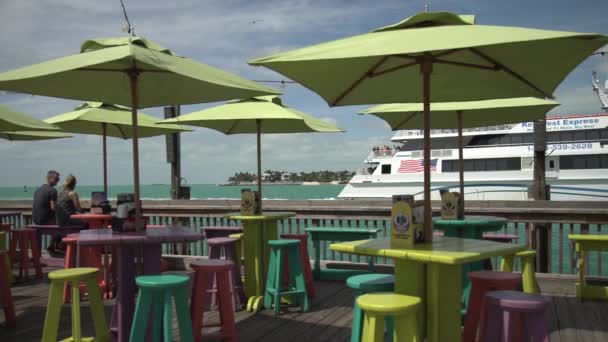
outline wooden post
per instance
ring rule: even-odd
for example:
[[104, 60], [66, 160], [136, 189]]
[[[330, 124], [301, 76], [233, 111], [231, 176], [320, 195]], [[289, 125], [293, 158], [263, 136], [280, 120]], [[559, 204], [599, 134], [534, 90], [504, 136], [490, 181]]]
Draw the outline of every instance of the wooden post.
[[424, 57], [420, 62], [420, 67], [423, 78], [423, 93], [424, 115], [424, 161], [424, 213], [424, 234], [426, 242], [431, 242], [433, 238], [432, 221], [431, 193], [430, 154], [431, 149], [430, 128], [430, 118], [431, 112], [430, 104], [431, 100], [430, 87], [430, 78], [432, 71], [432, 61]]
[[107, 136], [107, 125], [104, 121], [102, 124], [102, 151], [103, 157], [102, 155], [103, 161], [103, 181], [104, 191], [106, 194], [107, 197], [108, 195], [108, 183], [107, 162], [107, 142], [106, 144]]
[[[534, 200], [549, 200], [546, 185], [546, 179], [545, 175], [546, 169], [545, 161], [546, 147], [546, 121], [544, 118], [534, 122], [534, 175], [533, 188]], [[550, 237], [550, 231], [546, 224], [535, 224], [533, 228], [534, 235], [533, 243], [537, 253], [536, 262], [536, 271], [546, 273], [550, 271], [550, 266], [551, 260], [549, 259]]]
[[[181, 158], [180, 133], [166, 134], [167, 163], [170, 163], [171, 173], [171, 186], [170, 193], [172, 199], [179, 199], [183, 197], [180, 191], [181, 171]], [[178, 117], [180, 114], [180, 106], [164, 107], [164, 118], [166, 119]]]

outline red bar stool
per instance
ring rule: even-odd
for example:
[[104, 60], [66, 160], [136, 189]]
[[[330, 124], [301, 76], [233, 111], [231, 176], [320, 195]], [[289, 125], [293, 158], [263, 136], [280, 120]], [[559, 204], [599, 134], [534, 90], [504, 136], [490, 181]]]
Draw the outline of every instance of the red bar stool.
[[[294, 239], [300, 241], [300, 254], [302, 262], [305, 281], [308, 297], [312, 299], [315, 295], [315, 289], [310, 259], [308, 252], [308, 234], [282, 234], [280, 237], [283, 239]], [[290, 281], [284, 278], [289, 276], [288, 267], [288, 261], [286, 256], [283, 263], [283, 267], [284, 283]]]
[[473, 342], [477, 341], [477, 334], [479, 327], [479, 322], [484, 320], [486, 315], [485, 308], [485, 296], [489, 291], [504, 290], [516, 290], [521, 281], [521, 275], [507, 272], [487, 271], [478, 271], [468, 273], [471, 283], [471, 289], [468, 306], [468, 310], [465, 319], [463, 337], [463, 342]]
[[[70, 234], [62, 239], [62, 241], [66, 246], [66, 250], [64, 260], [64, 269], [75, 268], [76, 266], [76, 252], [78, 236], [77, 234]], [[63, 290], [63, 303], [69, 303], [71, 299], [70, 288], [69, 282], [65, 282]]]
[[[194, 337], [195, 341], [201, 341], [203, 337], [208, 338], [222, 339], [224, 341], [237, 341], [237, 337], [232, 290], [231, 272], [235, 268], [233, 262], [228, 260], [212, 259], [198, 260], [190, 264], [195, 273], [192, 289], [190, 312], [192, 320]], [[205, 303], [206, 294], [209, 289], [209, 280], [215, 277], [217, 284], [217, 292], [219, 303], [220, 330], [212, 333], [203, 334], [202, 329], [208, 327], [213, 327], [219, 325], [204, 325], [203, 319], [204, 313], [204, 306], [210, 303]]]
[[[207, 239], [208, 250], [209, 254], [208, 255], [209, 259], [220, 259], [223, 253], [226, 260], [232, 261], [236, 265], [238, 265], [239, 261], [237, 257], [237, 239], [226, 237], [215, 238]], [[233, 287], [235, 308], [239, 307], [244, 303], [245, 299], [242, 280], [240, 272], [240, 267], [233, 267], [231, 274], [231, 282]], [[211, 296], [211, 303], [215, 305], [216, 299], [215, 295], [217, 290], [214, 284], [214, 279], [211, 278], [210, 290]]]
[[495, 341], [520, 341], [522, 336], [530, 337], [525, 339], [534, 342], [549, 342], [550, 339], [545, 316], [549, 301], [541, 295], [524, 293], [513, 291], [493, 291], [486, 294], [487, 311], [487, 315], [484, 320], [480, 324], [480, 341], [488, 342]]
[[[17, 261], [16, 257], [19, 253], [19, 278], [29, 279], [29, 267], [33, 264], [38, 278], [43, 276], [40, 259], [41, 257], [36, 234], [36, 230], [32, 229], [15, 229], [10, 232], [12, 232], [12, 238], [11, 238], [9, 255], [10, 259], [13, 264]], [[31, 261], [28, 251], [29, 248], [31, 251]], [[19, 245], [19, 251], [17, 251], [17, 245]]]
[[[16, 317], [15, 313], [14, 304], [12, 297], [8, 275], [8, 270], [4, 262], [0, 262], [0, 304], [3, 308], [5, 318], [7, 327], [11, 328], [16, 326]], [[7, 252], [3, 250], [0, 250], [0, 260], [4, 260], [7, 256]]]
[[[66, 251], [64, 261], [64, 268], [67, 269], [77, 267], [79, 263], [81, 267], [91, 264], [99, 265], [98, 267], [100, 271], [97, 273], [99, 288], [104, 299], [113, 298], [114, 272], [113, 273], [114, 264], [109, 262], [107, 253], [106, 252], [102, 268], [100, 261], [91, 261], [90, 258], [94, 252], [89, 248], [85, 247], [81, 247], [80, 263], [77, 262], [77, 248], [78, 234], [69, 234], [61, 240], [66, 246]], [[69, 303], [71, 299], [70, 288], [69, 282], [64, 283], [63, 296], [63, 303]], [[86, 293], [86, 288], [84, 284], [81, 284], [81, 294]]]

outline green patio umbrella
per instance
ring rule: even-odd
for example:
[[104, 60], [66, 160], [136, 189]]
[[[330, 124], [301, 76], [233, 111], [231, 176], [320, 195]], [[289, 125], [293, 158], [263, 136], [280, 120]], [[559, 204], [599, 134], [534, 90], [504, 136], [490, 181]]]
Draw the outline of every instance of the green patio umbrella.
[[[559, 105], [557, 101], [527, 97], [522, 98], [500, 99], [475, 101], [451, 102], [431, 102], [431, 112], [430, 125], [431, 129], [457, 129], [458, 133], [459, 167], [459, 188], [464, 200], [463, 138], [462, 128], [469, 128], [516, 123], [544, 118], [547, 112]], [[418, 129], [424, 129], [424, 103], [402, 103], [400, 104], [391, 104], [379, 105], [360, 112], [359, 114], [370, 114], [385, 120], [393, 130]]]
[[[108, 181], [107, 176], [107, 153], [106, 136], [114, 137], [124, 139], [129, 139], [133, 138], [132, 122], [131, 115], [131, 109], [123, 106], [117, 105], [107, 104], [99, 102], [85, 102], [73, 111], [48, 118], [43, 121], [60, 127], [63, 131], [80, 134], [98, 135], [102, 136], [103, 174], [104, 190], [107, 194]], [[137, 118], [139, 138], [151, 137], [186, 131], [190, 131], [178, 125], [157, 125], [158, 119], [146, 114], [138, 113]]]
[[247, 99], [231, 101], [225, 104], [159, 122], [161, 123], [173, 123], [210, 128], [228, 134], [257, 134], [257, 163], [258, 191], [262, 194], [261, 151], [261, 134], [332, 132], [343, 132], [343, 130], [327, 122], [284, 105], [278, 96], [262, 96]]
[[468, 101], [529, 96], [551, 98], [555, 89], [568, 73], [594, 51], [608, 43], [608, 36], [599, 34], [566, 32], [502, 26], [475, 25], [473, 16], [461, 16], [446, 12], [418, 13], [396, 24], [378, 29], [373, 32], [281, 53], [267, 57], [251, 60], [250, 64], [268, 67], [296, 81], [317, 93], [332, 106], [414, 102], [424, 102], [424, 176], [425, 236], [432, 240], [430, 193], [430, 102]]
[[258, 84], [235, 75], [183, 57], [179, 57], [169, 50], [149, 40], [139, 37], [121, 37], [86, 40], [82, 45], [79, 54], [64, 57], [0, 74], [0, 90], [10, 91], [70, 99], [118, 104], [131, 108], [133, 138], [134, 186], [136, 210], [136, 217], [141, 218], [140, 197], [137, 108], [171, 105], [201, 103], [272, 94], [278, 94], [276, 90]]
[[0, 106], [0, 131], [22, 131], [27, 130], [31, 131], [50, 130], [58, 130], [59, 128], [43, 121], [32, 117], [26, 114], [18, 112], [4, 106]]
[[3, 139], [11, 141], [27, 141], [48, 140], [68, 138], [72, 138], [73, 136], [65, 133], [49, 131], [16, 131], [12, 132], [0, 132], [0, 139]]

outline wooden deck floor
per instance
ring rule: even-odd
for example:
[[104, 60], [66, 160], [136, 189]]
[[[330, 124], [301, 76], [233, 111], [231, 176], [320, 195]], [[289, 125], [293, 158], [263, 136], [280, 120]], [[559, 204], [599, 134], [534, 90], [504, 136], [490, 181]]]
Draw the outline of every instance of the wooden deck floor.
[[[271, 311], [267, 310], [254, 315], [243, 311], [237, 314], [239, 341], [349, 341], [352, 310], [353, 292], [341, 282], [318, 282], [317, 287], [317, 294], [308, 313], [301, 313], [297, 308], [287, 309], [282, 315], [274, 317]], [[552, 304], [547, 316], [551, 332], [552, 341], [608, 341], [608, 302], [580, 301], [573, 296], [573, 284], [571, 279], [540, 279], [540, 286]], [[46, 281], [39, 280], [16, 285], [12, 289], [18, 317], [18, 327], [9, 331], [4, 328], [4, 317], [0, 312], [0, 342], [14, 341], [23, 342], [40, 341], [49, 287]], [[69, 310], [66, 306], [63, 311], [60, 332], [61, 337], [70, 336], [70, 317]], [[86, 302], [82, 311], [83, 319], [83, 330], [84, 334], [92, 332], [92, 324], [89, 319]], [[106, 301], [106, 314], [109, 319], [113, 301]], [[215, 315], [211, 314], [209, 318], [214, 321]]]

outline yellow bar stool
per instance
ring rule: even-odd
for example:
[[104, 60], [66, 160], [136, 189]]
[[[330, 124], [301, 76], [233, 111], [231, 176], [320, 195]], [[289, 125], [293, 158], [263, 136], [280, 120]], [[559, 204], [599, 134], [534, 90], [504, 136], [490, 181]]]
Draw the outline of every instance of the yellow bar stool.
[[513, 272], [514, 264], [515, 257], [519, 257], [521, 261], [522, 267], [522, 284], [523, 292], [531, 294], [539, 294], [540, 290], [537, 282], [535, 270], [534, 261], [536, 254], [536, 250], [525, 250], [509, 256], [503, 257], [501, 264], [501, 271], [506, 272]]
[[398, 294], [390, 293], [371, 293], [362, 295], [357, 298], [357, 304], [364, 313], [364, 320], [362, 342], [380, 342], [384, 341], [384, 337], [385, 317], [391, 317], [394, 319], [394, 342], [421, 342], [418, 329], [418, 319], [419, 307], [421, 302], [420, 298]]
[[[50, 293], [43, 330], [42, 342], [56, 342], [59, 326], [62, 303], [62, 294], [64, 283], [69, 282], [72, 290], [72, 336], [62, 341], [72, 341], [76, 342], [87, 341], [103, 342], [110, 341], [110, 332], [104, 314], [103, 304], [101, 294], [97, 282], [98, 268], [71, 268], [50, 272], [48, 276], [51, 283], [50, 288]], [[80, 303], [80, 283], [86, 284], [91, 313], [94, 325], [95, 337], [82, 337], [81, 326]]]

